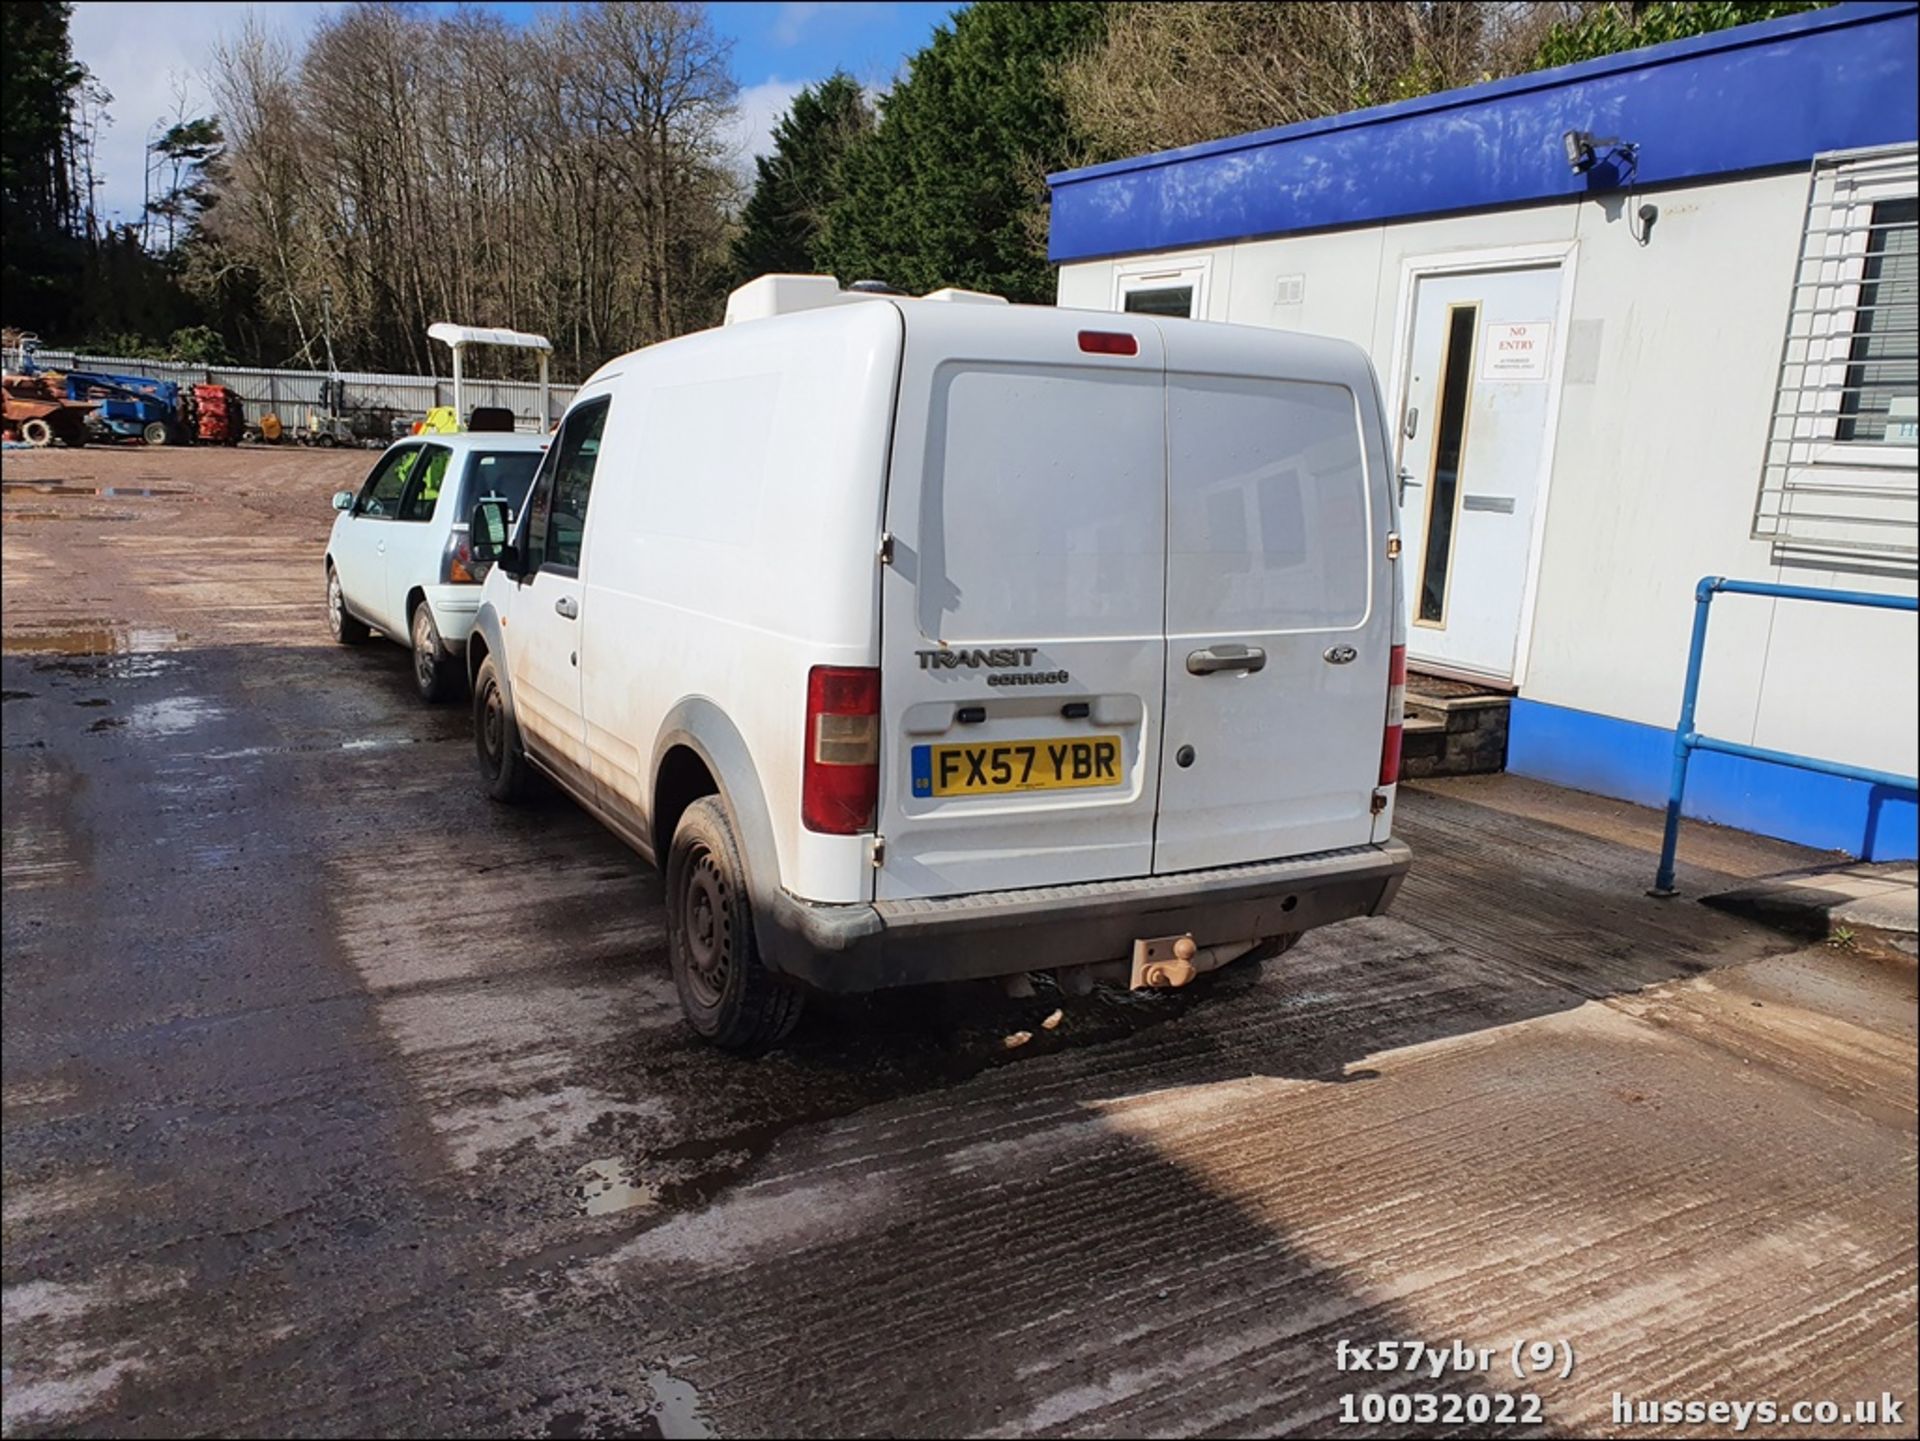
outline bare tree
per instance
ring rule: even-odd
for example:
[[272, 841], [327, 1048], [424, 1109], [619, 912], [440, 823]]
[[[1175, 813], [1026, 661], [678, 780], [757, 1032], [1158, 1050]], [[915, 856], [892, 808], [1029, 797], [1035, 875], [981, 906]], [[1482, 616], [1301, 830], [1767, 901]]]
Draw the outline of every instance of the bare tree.
[[331, 286], [337, 336], [347, 336], [346, 364], [430, 369], [436, 361], [424, 328], [442, 318], [546, 332], [574, 368], [717, 319], [721, 270], [735, 190], [725, 148], [736, 96], [726, 49], [698, 4], [652, 2], [554, 11], [520, 30], [485, 12], [368, 4], [330, 18], [291, 64], [250, 30], [218, 55], [215, 71], [230, 153], [216, 172], [205, 230], [223, 264], [250, 269], [306, 351], [320, 286]]
[[1132, 4], [1116, 7], [1104, 46], [1063, 66], [1058, 78], [1089, 161], [1118, 158], [1341, 113], [1488, 79], [1524, 69], [1550, 26], [1594, 7], [1585, 0], [1523, 3], [1512, 0], [1298, 0], [1284, 5], [1233, 0], [1190, 0], [1176, 4]]

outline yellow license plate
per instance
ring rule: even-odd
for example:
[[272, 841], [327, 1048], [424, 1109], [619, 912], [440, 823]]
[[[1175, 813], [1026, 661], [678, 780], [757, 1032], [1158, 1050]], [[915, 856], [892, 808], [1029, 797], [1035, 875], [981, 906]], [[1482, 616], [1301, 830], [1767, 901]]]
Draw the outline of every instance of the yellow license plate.
[[911, 755], [912, 792], [915, 797], [944, 797], [1030, 791], [1118, 786], [1123, 780], [1121, 738], [1112, 734], [1082, 737], [913, 746]]

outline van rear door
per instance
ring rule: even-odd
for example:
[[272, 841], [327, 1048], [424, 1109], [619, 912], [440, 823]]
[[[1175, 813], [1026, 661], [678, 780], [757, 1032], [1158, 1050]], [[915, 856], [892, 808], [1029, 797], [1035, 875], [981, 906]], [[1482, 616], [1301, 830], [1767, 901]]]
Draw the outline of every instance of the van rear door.
[[882, 573], [882, 736], [879, 829], [885, 845], [875, 893], [883, 901], [1142, 876], [1150, 871], [1160, 748], [1157, 726], [1165, 665], [1166, 439], [1161, 346], [1156, 326], [1142, 318], [959, 304], [909, 303], [885, 522], [892, 553]]
[[1374, 379], [1359, 351], [1307, 337], [1178, 322], [1165, 325], [1168, 515], [1166, 706], [1154, 871], [1167, 873], [1311, 853], [1369, 843], [1385, 713], [1392, 628], [1392, 570], [1384, 555], [1391, 506]]

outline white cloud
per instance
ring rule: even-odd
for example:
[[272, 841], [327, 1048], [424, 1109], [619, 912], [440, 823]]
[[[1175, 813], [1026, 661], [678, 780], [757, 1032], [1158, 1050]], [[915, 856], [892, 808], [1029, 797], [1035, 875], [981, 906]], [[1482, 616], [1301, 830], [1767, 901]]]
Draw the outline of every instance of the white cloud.
[[738, 94], [734, 138], [739, 168], [751, 174], [755, 157], [771, 153], [773, 146], [772, 134], [775, 124], [789, 108], [795, 96], [813, 80], [786, 80], [770, 77], [760, 84], [742, 87]]
[[108, 109], [112, 119], [101, 138], [95, 167], [105, 181], [100, 191], [100, 205], [107, 218], [136, 222], [140, 214], [148, 137], [158, 131], [157, 121], [171, 122], [177, 109], [176, 86], [184, 88], [188, 117], [210, 113], [212, 105], [207, 74], [217, 43], [240, 32], [251, 11], [269, 32], [294, 48], [333, 5], [325, 3], [277, 3], [260, 5], [112, 3], [107, 0], [82, 0], [74, 5], [70, 31], [74, 55], [114, 97]]
[[770, 37], [777, 46], [788, 47], [797, 44], [812, 21], [823, 13], [850, 8], [847, 3], [833, 3], [829, 0], [814, 4], [809, 0], [791, 0], [781, 6], [770, 29]]

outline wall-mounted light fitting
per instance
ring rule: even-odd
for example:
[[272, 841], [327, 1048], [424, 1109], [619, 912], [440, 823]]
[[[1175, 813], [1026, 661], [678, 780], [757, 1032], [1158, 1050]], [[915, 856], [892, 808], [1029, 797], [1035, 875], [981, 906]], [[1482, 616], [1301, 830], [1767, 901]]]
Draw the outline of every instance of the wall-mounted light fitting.
[[1562, 135], [1563, 150], [1570, 169], [1576, 174], [1583, 174], [1591, 170], [1601, 157], [1601, 151], [1620, 154], [1631, 168], [1636, 158], [1636, 147], [1633, 142], [1623, 141], [1618, 137], [1599, 137], [1590, 132], [1582, 130], [1568, 130]]

